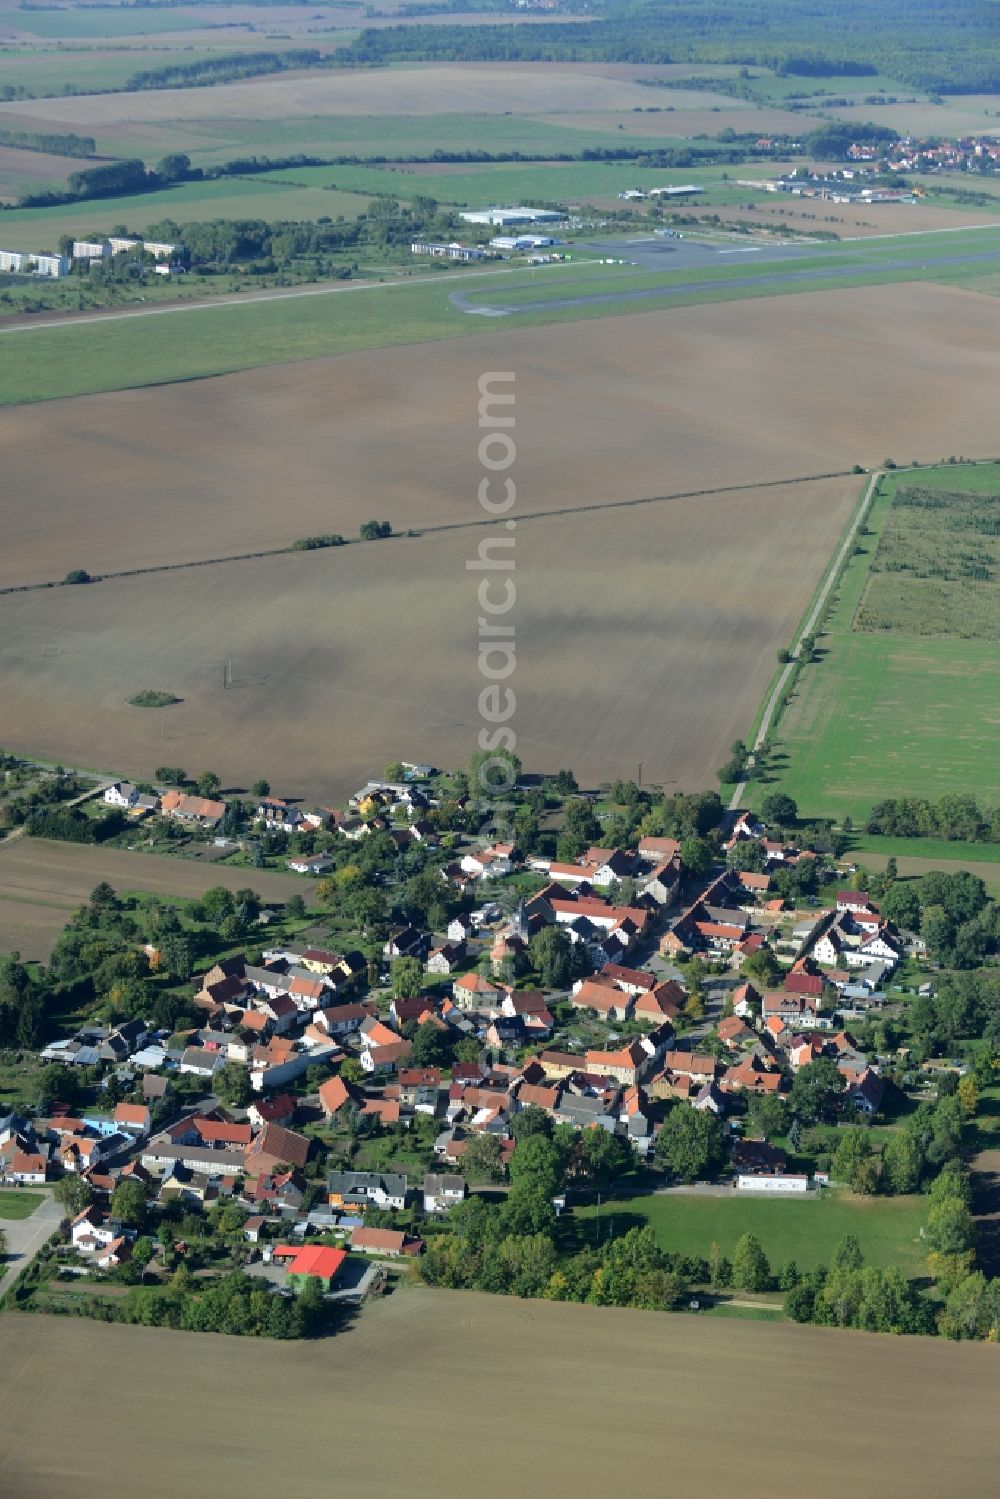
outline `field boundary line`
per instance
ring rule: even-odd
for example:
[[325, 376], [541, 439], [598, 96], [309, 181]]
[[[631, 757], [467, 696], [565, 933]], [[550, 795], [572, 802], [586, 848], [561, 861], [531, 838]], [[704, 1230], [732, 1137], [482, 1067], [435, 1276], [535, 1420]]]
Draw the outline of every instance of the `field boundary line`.
[[[870, 509], [878, 485], [884, 475], [884, 470], [878, 469], [872, 472], [868, 485], [861, 498], [834, 559], [807, 614], [798, 627], [788, 661], [779, 673], [765, 704], [746, 765], [746, 770], [753, 770], [759, 752], [765, 742], [789, 681], [801, 664], [801, 649], [804, 638], [813, 632], [823, 616], [831, 594], [850, 556], [861, 526]], [[734, 789], [729, 805], [729, 810], [737, 810], [746, 793], [749, 777], [745, 772], [743, 778]]]
[[[319, 552], [336, 552], [346, 547], [366, 544], [365, 538], [351, 537], [331, 546], [304, 548], [292, 545], [218, 557], [160, 564], [91, 575], [88, 585], [69, 584], [63, 579], [52, 579], [0, 587], [0, 596], [67, 586], [87, 586], [104, 581], [288, 555], [314, 555]], [[609, 500], [590, 505], [571, 506], [519, 514], [519, 521], [538, 520], [632, 508], [683, 499], [704, 498], [769, 488], [813, 483], [852, 476], [850, 469], [659, 495], [643, 496], [625, 500]], [[382, 540], [416, 540], [425, 536], [460, 530], [488, 527], [494, 523], [489, 517], [469, 520], [433, 523], [409, 528]]]

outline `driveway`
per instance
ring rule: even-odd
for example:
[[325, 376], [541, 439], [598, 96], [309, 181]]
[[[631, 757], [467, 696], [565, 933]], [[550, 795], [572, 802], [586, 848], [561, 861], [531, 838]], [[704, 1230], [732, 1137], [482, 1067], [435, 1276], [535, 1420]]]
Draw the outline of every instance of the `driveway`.
[[63, 1209], [50, 1192], [29, 1218], [14, 1220], [0, 1220], [0, 1224], [6, 1235], [8, 1247], [8, 1256], [3, 1268], [3, 1277], [0, 1281], [0, 1297], [8, 1291], [19, 1274], [43, 1246], [58, 1227], [64, 1215]]

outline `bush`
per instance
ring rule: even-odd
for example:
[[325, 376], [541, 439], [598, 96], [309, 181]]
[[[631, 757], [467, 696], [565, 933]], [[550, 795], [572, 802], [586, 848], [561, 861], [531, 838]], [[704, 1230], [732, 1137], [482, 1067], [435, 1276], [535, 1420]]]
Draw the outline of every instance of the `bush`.
[[64, 581], [65, 584], [73, 585], [86, 584], [92, 581], [92, 577], [87, 570], [80, 568], [69, 571], [66, 575]]
[[335, 533], [300, 538], [293, 543], [292, 550], [305, 551], [341, 546], [345, 544], [345, 540], [342, 535]]
[[177, 703], [182, 700], [172, 693], [166, 691], [151, 689], [143, 689], [128, 699], [128, 703], [133, 706], [146, 707], [163, 707]]

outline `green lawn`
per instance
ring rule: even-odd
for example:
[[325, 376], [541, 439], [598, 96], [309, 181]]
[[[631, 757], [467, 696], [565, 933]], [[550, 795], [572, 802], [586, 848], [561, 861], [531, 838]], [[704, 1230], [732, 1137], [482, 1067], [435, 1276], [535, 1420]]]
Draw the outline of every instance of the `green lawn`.
[[[334, 184], [339, 188], [354, 191], [393, 193], [404, 199], [425, 194], [442, 202], [479, 207], [491, 204], [544, 200], [571, 203], [590, 197], [616, 198], [618, 192], [634, 186], [649, 187], [683, 180], [705, 186], [706, 192], [697, 197], [697, 204], [743, 202], [766, 195], [722, 181], [722, 168], [667, 169], [636, 166], [636, 162], [575, 162], [540, 161], [523, 163], [490, 163], [454, 168], [439, 174], [429, 174], [416, 166], [382, 167], [324, 166], [282, 170], [274, 175], [314, 187]], [[683, 203], [670, 206], [683, 209]]]
[[42, 1193], [18, 1189], [16, 1190], [0, 1190], [0, 1220], [5, 1219], [9, 1220], [24, 1219], [30, 1216], [44, 1199]]
[[[749, 1198], [734, 1191], [729, 1196], [658, 1194], [605, 1203], [600, 1211], [603, 1226], [613, 1219], [615, 1234], [639, 1220], [650, 1223], [663, 1250], [707, 1257], [713, 1241], [730, 1257], [740, 1235], [750, 1232], [758, 1236], [774, 1270], [791, 1258], [802, 1270], [830, 1261], [839, 1241], [848, 1233], [856, 1234], [868, 1262], [878, 1266], [896, 1265], [909, 1276], [920, 1274], [925, 1256], [918, 1232], [926, 1217], [927, 1201], [923, 1197], [859, 1198], [837, 1192], [810, 1194], [806, 1200]], [[591, 1227], [597, 1208], [577, 1209], [576, 1218], [584, 1220], [584, 1234]]]
[[[1000, 467], [983, 467], [947, 466], [889, 478], [873, 506], [859, 552], [850, 560], [820, 642], [822, 659], [804, 669], [791, 702], [777, 729], [778, 750], [773, 764], [778, 786], [794, 798], [804, 816], [827, 815], [863, 822], [873, 802], [885, 796], [917, 795], [935, 799], [949, 792], [973, 792], [990, 805], [1000, 800], [1000, 761], [996, 753], [997, 704], [1000, 700], [1000, 657], [993, 642], [907, 635], [897, 632], [859, 633], [852, 626], [896, 483], [1000, 490]], [[928, 857], [991, 859], [989, 849], [934, 841]], [[896, 841], [893, 852], [921, 853], [914, 847]], [[756, 799], [776, 788], [774, 782], [754, 788]]]
[[[1000, 844], [967, 843], [962, 841], [930, 838], [898, 838], [859, 834], [852, 838], [850, 853], [870, 853], [961, 862], [963, 866], [971, 862], [979, 864], [986, 863], [1000, 865]], [[996, 874], [1000, 877], [1000, 866]]]
[[704, 1309], [698, 1314], [710, 1317], [773, 1322], [781, 1320], [784, 1314], [780, 1307], [769, 1308], [734, 1305], [727, 1302], [719, 1302], [712, 1306]]
[[[0, 1055], [0, 1113], [29, 1104], [34, 1104], [38, 1095], [38, 1085], [42, 1069], [36, 1053], [28, 1052], [21, 1054], [10, 1052]], [[22, 1060], [13, 1060], [19, 1054]]]
[[371, 198], [361, 193], [334, 191], [253, 176], [184, 183], [156, 192], [40, 208], [10, 209], [3, 214], [4, 247], [25, 250], [55, 249], [61, 235], [88, 237], [107, 233], [120, 224], [138, 234], [167, 218], [179, 223], [211, 221], [220, 218], [279, 220], [315, 220], [322, 217], [354, 219], [367, 208]]
[[187, 31], [207, 28], [215, 24], [212, 14], [196, 7], [155, 10], [146, 8], [129, 8], [122, 6], [38, 9], [25, 10], [17, 6], [5, 6], [0, 12], [0, 28], [10, 31], [25, 32], [41, 38], [52, 39], [60, 38], [71, 39], [113, 37]]
[[23, 49], [0, 49], [0, 62], [5, 84], [24, 87], [33, 97], [41, 99], [62, 94], [68, 85], [77, 94], [123, 89], [130, 78], [138, 73], [177, 65], [186, 66], [222, 56], [259, 50], [280, 51], [281, 47], [270, 41], [241, 38], [237, 42], [230, 39], [214, 46], [198, 47], [180, 43], [173, 46], [151, 41], [149, 48], [131, 46], [114, 49], [86, 45], [28, 52]]

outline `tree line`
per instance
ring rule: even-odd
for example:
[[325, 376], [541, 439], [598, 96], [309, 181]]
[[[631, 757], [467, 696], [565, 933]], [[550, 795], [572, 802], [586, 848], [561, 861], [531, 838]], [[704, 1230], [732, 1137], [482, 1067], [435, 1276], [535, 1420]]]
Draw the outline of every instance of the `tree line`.
[[69, 133], [25, 132], [0, 128], [0, 144], [17, 149], [49, 153], [75, 157], [90, 157], [96, 154], [96, 142], [94, 138]]
[[865, 823], [865, 833], [902, 838], [930, 837], [977, 843], [1000, 843], [1000, 807], [983, 807], [974, 796], [953, 793], [942, 796], [938, 801], [915, 797], [886, 798], [873, 806]]
[[225, 55], [184, 64], [177, 63], [159, 68], [140, 71], [126, 79], [123, 91], [140, 91], [173, 88], [205, 87], [292, 69], [306, 69], [331, 66], [334, 60], [317, 50], [297, 48], [282, 52], [256, 52]]

